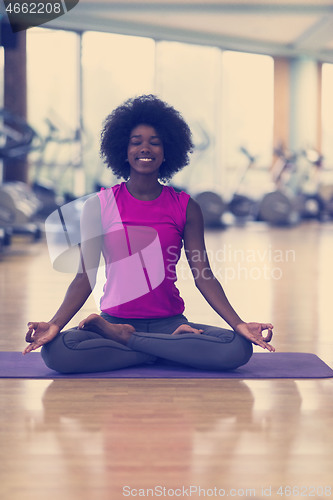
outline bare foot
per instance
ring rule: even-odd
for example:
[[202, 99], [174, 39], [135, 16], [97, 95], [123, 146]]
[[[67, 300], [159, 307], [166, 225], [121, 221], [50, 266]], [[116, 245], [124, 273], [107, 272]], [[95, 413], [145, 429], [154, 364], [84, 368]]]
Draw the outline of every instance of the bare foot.
[[189, 333], [201, 334], [203, 331], [202, 329], [198, 329], [194, 328], [187, 324], [182, 324], [184, 325], [180, 325], [172, 334], [172, 335], [176, 335], [180, 334]]
[[132, 325], [128, 324], [114, 324], [110, 323], [97, 314], [91, 314], [85, 319], [80, 322], [77, 329], [89, 329], [89, 327], [92, 327], [94, 331], [95, 331], [104, 337], [109, 338], [126, 346], [130, 338], [135, 329]]

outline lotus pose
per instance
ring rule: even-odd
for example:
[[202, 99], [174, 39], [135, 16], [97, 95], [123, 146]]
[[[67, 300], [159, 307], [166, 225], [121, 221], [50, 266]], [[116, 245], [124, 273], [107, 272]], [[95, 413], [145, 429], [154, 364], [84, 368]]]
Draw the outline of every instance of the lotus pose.
[[[161, 358], [197, 369], [216, 370], [231, 370], [247, 363], [251, 357], [254, 344], [270, 351], [276, 350], [271, 344], [273, 325], [269, 323], [246, 322], [239, 317], [229, 302], [220, 283], [212, 272], [205, 247], [203, 218], [199, 205], [184, 191], [179, 192], [166, 184], [174, 174], [188, 164], [193, 147], [190, 129], [178, 111], [155, 96], [146, 95], [127, 100], [106, 118], [101, 136], [101, 156], [115, 175], [123, 181], [90, 197], [84, 205], [81, 220], [81, 260], [78, 272], [69, 287], [61, 305], [49, 322], [29, 322], [24, 354], [41, 347], [42, 358], [48, 367], [62, 373], [77, 373], [107, 371], [145, 363], [152, 363]], [[185, 306], [176, 285], [176, 265], [180, 257], [182, 246], [192, 272], [195, 285], [212, 308], [231, 328], [227, 329], [190, 322], [184, 314]], [[78, 327], [64, 330], [65, 326], [81, 308], [94, 288], [101, 255], [104, 259], [106, 279], [100, 303], [101, 314], [92, 314], [79, 323]]]

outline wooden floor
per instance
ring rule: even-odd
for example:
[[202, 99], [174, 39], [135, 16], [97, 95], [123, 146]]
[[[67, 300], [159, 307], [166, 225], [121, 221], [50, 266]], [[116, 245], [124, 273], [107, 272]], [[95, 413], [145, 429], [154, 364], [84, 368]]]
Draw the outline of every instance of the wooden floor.
[[[5, 500], [118, 500], [125, 498], [258, 498], [333, 498], [333, 380], [102, 380], [32, 380], [0, 379], [0, 499]], [[333, 366], [332, 307], [333, 267], [332, 263], [333, 225], [311, 222], [292, 229], [269, 229], [261, 224], [207, 233], [207, 243], [214, 272], [223, 280], [226, 292], [234, 306], [246, 320], [272, 321], [275, 326], [274, 344], [278, 351], [301, 351], [314, 353]], [[24, 238], [16, 241], [7, 255], [0, 256], [1, 311], [0, 350], [23, 350], [27, 320], [49, 320], [72, 277], [52, 270], [44, 242], [32, 245]], [[194, 321], [223, 324], [195, 290], [185, 264], [179, 266], [181, 292], [187, 303], [186, 315]], [[75, 323], [97, 308], [92, 298], [73, 321]]]

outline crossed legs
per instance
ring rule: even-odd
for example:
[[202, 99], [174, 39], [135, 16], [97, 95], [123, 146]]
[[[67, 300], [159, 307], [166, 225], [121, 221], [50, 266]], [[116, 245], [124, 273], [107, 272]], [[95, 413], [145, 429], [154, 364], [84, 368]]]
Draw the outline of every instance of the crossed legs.
[[79, 324], [79, 329], [71, 329], [64, 332], [42, 348], [42, 356], [47, 366], [59, 372], [71, 373], [108, 371], [144, 363], [154, 363], [157, 358], [161, 358], [199, 369], [216, 370], [228, 370], [237, 368], [249, 361], [253, 351], [251, 343], [243, 337], [231, 330], [190, 322], [182, 315], [165, 318], [149, 320], [115, 318], [103, 313], [101, 316], [91, 315]]

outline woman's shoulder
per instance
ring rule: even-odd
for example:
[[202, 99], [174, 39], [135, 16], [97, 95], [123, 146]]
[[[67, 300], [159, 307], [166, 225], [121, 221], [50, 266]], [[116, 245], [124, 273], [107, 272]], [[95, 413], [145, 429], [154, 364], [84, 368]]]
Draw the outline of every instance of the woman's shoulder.
[[190, 219], [195, 219], [202, 218], [202, 213], [201, 208], [197, 201], [190, 197], [187, 206], [187, 218]]
[[120, 183], [109, 187], [101, 188], [101, 190], [96, 194], [101, 206], [102, 210], [103, 210], [107, 207], [113, 206], [113, 205], [117, 199], [118, 200], [121, 193], [124, 188], [123, 185], [125, 183]]
[[170, 216], [175, 219], [183, 231], [184, 226], [186, 223], [187, 213], [187, 209], [190, 198], [190, 195], [183, 190], [178, 190], [171, 186], [164, 186], [166, 196], [163, 200], [164, 205], [167, 209]]
[[98, 197], [103, 197], [108, 196], [114, 194], [120, 190], [123, 189], [124, 182], [122, 182], [111, 186], [105, 187], [101, 187], [100, 191], [99, 191], [96, 193]]
[[165, 185], [164, 188], [168, 195], [174, 199], [180, 202], [185, 203], [187, 204], [190, 198], [190, 196], [187, 192], [183, 190], [177, 189], [172, 186]]

